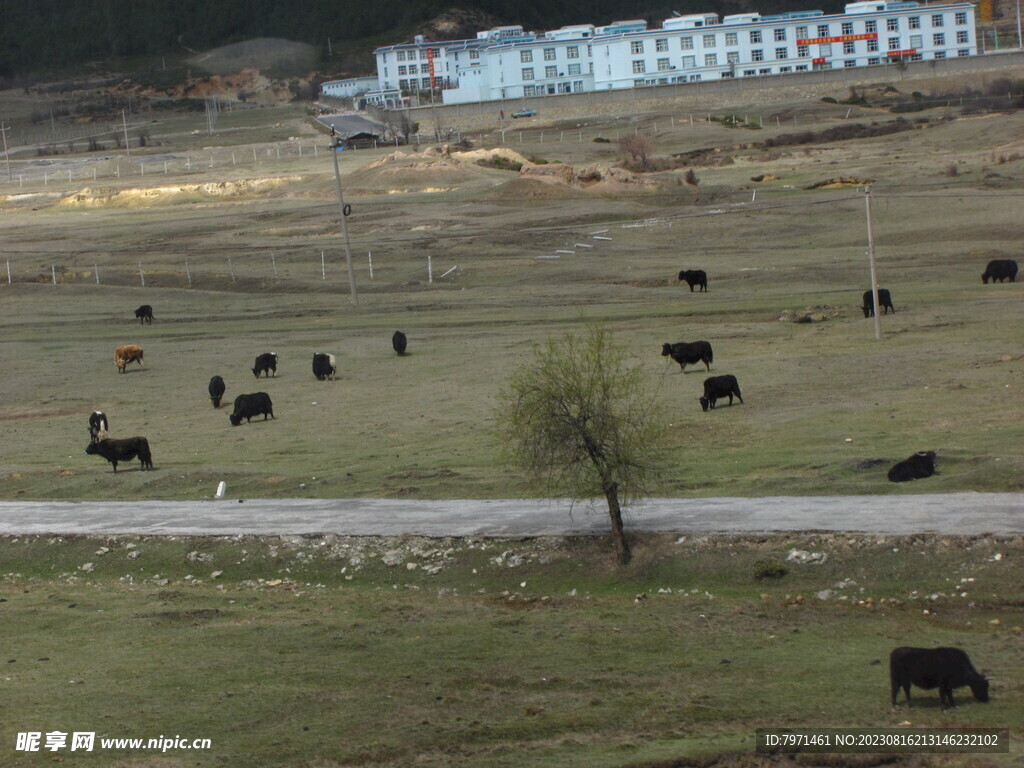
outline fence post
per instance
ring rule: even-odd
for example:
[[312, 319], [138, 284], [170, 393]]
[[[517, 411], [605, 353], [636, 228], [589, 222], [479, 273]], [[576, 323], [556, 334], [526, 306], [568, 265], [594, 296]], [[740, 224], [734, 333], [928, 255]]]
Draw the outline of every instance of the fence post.
[[7, 267], [8, 285], [12, 284], [12, 275], [11, 270], [10, 261], [8, 258], [7, 263]]
[[231, 276], [232, 282], [235, 282], [235, 275], [233, 270], [233, 266], [231, 257], [228, 257], [229, 271], [229, 272]]
[[276, 265], [276, 261], [274, 253], [272, 251], [271, 255], [272, 265], [275, 278], [279, 277], [278, 276], [278, 271]]
[[428, 254], [427, 261], [428, 259], [428, 283], [432, 283], [432, 257]]
[[141, 262], [139, 264], [140, 278], [141, 284], [144, 288], [145, 285], [145, 281], [144, 272]]
[[372, 252], [368, 251], [369, 278], [372, 282], [374, 278], [373, 270], [372, 257]]
[[188, 284], [189, 287], [192, 287], [192, 283], [188, 259], [185, 260], [185, 265]]
[[321, 262], [322, 280], [326, 280], [325, 263], [325, 255], [323, 249], [321, 252]]
[[100, 278], [98, 269], [98, 265], [94, 263], [94, 272], [97, 284], [100, 284]]

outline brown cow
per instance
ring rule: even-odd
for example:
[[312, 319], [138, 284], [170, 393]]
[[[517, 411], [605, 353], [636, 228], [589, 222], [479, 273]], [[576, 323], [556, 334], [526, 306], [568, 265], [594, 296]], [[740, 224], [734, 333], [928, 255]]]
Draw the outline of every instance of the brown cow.
[[140, 346], [134, 345], [124, 345], [115, 349], [114, 357], [114, 361], [120, 373], [124, 373], [127, 365], [132, 362], [138, 362], [140, 368], [144, 368], [143, 361], [143, 350]]

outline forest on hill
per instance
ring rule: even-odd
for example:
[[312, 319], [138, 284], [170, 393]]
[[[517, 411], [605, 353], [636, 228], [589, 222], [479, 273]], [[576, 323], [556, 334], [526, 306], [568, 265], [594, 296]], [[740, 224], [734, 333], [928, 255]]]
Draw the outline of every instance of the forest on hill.
[[[453, 10], [450, 0], [384, 0], [380, 2], [341, 2], [334, 0], [184, 0], [144, 3], [131, 0], [5, 0], [0, 5], [0, 78], [9, 82], [32, 73], [75, 70], [87, 66], [116, 67], [121, 62], [164, 56], [185, 56], [209, 49], [254, 38], [274, 37], [314, 44], [324, 57], [345, 58], [346, 47], [366, 52], [379, 45], [406, 40], [427, 29], [429, 39], [449, 39], [473, 34], [477, 31], [448, 25], [445, 32], [431, 37], [429, 21], [440, 15], [487, 19], [496, 24], [520, 24], [533, 31], [580, 23], [606, 24], [618, 19], [646, 19], [654, 25], [677, 13], [717, 12], [723, 15], [751, 10], [766, 14], [795, 10], [819, 9], [828, 12], [841, 9], [841, 0], [595, 0], [563, 0], [553, 3], [536, 0], [469, 0]], [[369, 70], [373, 60], [363, 55], [351, 62], [359, 61]]]

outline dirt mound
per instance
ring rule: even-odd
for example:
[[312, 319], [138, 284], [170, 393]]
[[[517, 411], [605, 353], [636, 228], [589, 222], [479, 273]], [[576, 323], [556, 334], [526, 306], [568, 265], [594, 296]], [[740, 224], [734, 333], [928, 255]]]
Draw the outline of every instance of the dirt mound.
[[463, 152], [452, 152], [448, 144], [437, 147], [429, 147], [420, 152], [405, 150], [396, 151], [374, 161], [349, 175], [348, 187], [363, 194], [426, 192], [448, 191], [470, 185], [484, 184], [493, 186], [501, 183], [501, 177], [495, 175], [494, 171], [481, 166], [479, 161], [492, 161], [498, 156], [512, 163], [521, 164], [527, 162], [522, 156], [510, 149], [474, 150]]
[[520, 177], [512, 179], [484, 197], [492, 199], [569, 199], [582, 197], [586, 194], [579, 189], [570, 185], [550, 183], [542, 180], [538, 177]]
[[866, 186], [872, 184], [874, 180], [854, 177], [844, 177], [836, 177], [815, 183], [803, 188], [807, 190], [834, 188], [850, 186]]
[[61, 199], [56, 205], [64, 207], [99, 207], [140, 208], [234, 198], [243, 199], [268, 196], [280, 192], [288, 186], [301, 181], [301, 176], [290, 176], [197, 184], [188, 184], [128, 189], [84, 188]]

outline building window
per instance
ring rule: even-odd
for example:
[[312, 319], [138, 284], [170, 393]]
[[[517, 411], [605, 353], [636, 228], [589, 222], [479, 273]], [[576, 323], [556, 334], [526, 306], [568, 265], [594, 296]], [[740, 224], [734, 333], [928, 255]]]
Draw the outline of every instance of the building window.
[[886, 27], [887, 31], [898, 31], [899, 28], [898, 19], [894, 18], [890, 18], [886, 20]]
[[763, 50], [759, 49], [751, 50], [751, 60], [755, 62], [759, 62], [764, 60], [764, 55]]
[[656, 39], [656, 52], [664, 52], [668, 51], [668, 39]]
[[872, 39], [867, 41], [867, 52], [877, 52], [879, 49], [879, 44], [877, 39]]
[[727, 63], [734, 64], [739, 63], [740, 59], [739, 58], [739, 52], [727, 52]]
[[471, 61], [475, 60], [479, 60], [480, 56], [480, 52], [477, 50], [470, 50], [469, 53], [469, 57]]
[[841, 35], [851, 35], [854, 33], [853, 26], [853, 22], [845, 22], [841, 24]]
[[797, 56], [801, 58], [809, 57], [810, 54], [809, 49], [809, 45], [797, 45]]
[[[909, 29], [920, 29], [921, 27], [920, 17], [916, 16], [911, 16], [913, 17], [908, 17], [908, 25]], [[895, 31], [894, 29], [889, 31]]]
[[788, 52], [787, 48], [780, 47], [775, 49], [775, 58], [779, 60], [788, 59]]
[[738, 45], [738, 33], [734, 32], [730, 32], [725, 34], [725, 46], [734, 46]]
[[829, 27], [826, 23], [826, 25], [817, 25], [817, 37], [825, 37], [829, 36]]
[[666, 58], [658, 58], [657, 61], [657, 67], [658, 71], [666, 71], [671, 70], [670, 59]]
[[568, 65], [568, 75], [581, 75], [581, 64], [577, 63]]
[[642, 60], [634, 60], [632, 63], [632, 73], [645, 73], [645, 62]]
[[703, 47], [707, 48], [711, 48], [715, 47], [716, 43], [716, 35], [712, 34], [703, 35], [702, 41]]
[[942, 14], [937, 14], [931, 16], [932, 27], [944, 27], [944, 18]]
[[750, 70], [743, 70], [743, 76], [746, 77], [752, 76], [756, 76], [756, 70], [752, 69], [748, 69]]
[[682, 66], [684, 69], [689, 68], [696, 68], [695, 56], [683, 56], [682, 59]]
[[965, 30], [961, 31], [956, 31], [956, 44], [965, 44], [969, 43], [969, 35], [968, 31]]
[[705, 54], [704, 63], [705, 66], [717, 66], [718, 62], [717, 58], [717, 54]]
[[533, 61], [533, 54], [532, 50], [521, 50], [520, 55], [521, 63], [529, 63]]
[[413, 64], [408, 66], [408, 74], [412, 75], [414, 74], [418, 74], [419, 72], [418, 65]]
[[955, 15], [955, 21], [956, 25], [961, 26], [967, 24], [967, 12], [957, 12]]
[[543, 56], [545, 61], [554, 61], [556, 58], [556, 52], [554, 48], [543, 48]]
[[786, 41], [786, 28], [774, 29], [774, 40], [778, 42], [779, 41]]
[[762, 68], [758, 70], [758, 74], [761, 75], [768, 75], [772, 74], [772, 72], [771, 68]]
[[831, 49], [831, 44], [819, 44], [819, 57], [825, 57], [833, 55]]
[[960, 57], [970, 56], [970, 50], [968, 49], [961, 49], [957, 51], [957, 55]]
[[855, 54], [855, 43], [852, 41], [844, 41], [842, 45], [843, 45], [843, 54], [846, 55]]
[[396, 60], [399, 61], [405, 61], [406, 58], [405, 51], [396, 51]]
[[693, 38], [689, 36], [680, 38], [681, 48], [685, 50], [689, 50], [694, 48]]
[[936, 51], [934, 54], [934, 59], [938, 60], [939, 59], [943, 59], [947, 56], [946, 55], [944, 51]]
[[431, 87], [431, 81], [429, 77], [426, 77], [421, 79], [421, 87], [425, 90], [429, 90]]
[[551, 79], [557, 77], [557, 66], [545, 66], [545, 78]]
[[808, 66], [806, 65], [797, 65], [795, 68], [796, 71], [808, 71]]
[[923, 47], [923, 36], [918, 34], [919, 35], [911, 35], [909, 39], [909, 48], [919, 48]]
[[631, 41], [630, 46], [630, 52], [633, 54], [642, 54], [644, 51], [644, 45], [643, 41]]
[[896, 37], [889, 37], [888, 40], [888, 50], [900, 50], [900, 38]]
[[857, 66], [856, 65], [856, 60], [844, 60], [843, 64], [845, 68], [849, 68]]
[[750, 43], [755, 44], [762, 43], [762, 32], [759, 30], [754, 30], [750, 32]]
[[579, 59], [579, 46], [568, 46], [566, 49], [566, 57], [569, 59]]
[[522, 79], [525, 81], [530, 80], [534, 80], [534, 68], [522, 68]]
[[795, 35], [797, 39], [805, 39], [809, 37], [808, 32], [808, 26], [798, 26], [795, 31]]
[[398, 75], [401, 76], [407, 75], [407, 67], [404, 65], [399, 65], [398, 68]]
[[933, 45], [937, 47], [945, 46], [945, 35], [942, 33], [933, 34]]
[[792, 67], [788, 66], [783, 66], [779, 68], [779, 72], [782, 73], [788, 73], [792, 71]]
[[873, 20], [870, 20], [865, 22], [865, 33], [877, 33], [877, 21]]
[[[920, 53], [915, 53], [910, 56], [910, 61], [922, 61], [924, 56]], [[940, 52], [935, 55], [935, 58], [944, 58], [945, 54]]]
[[879, 65], [881, 62], [879, 58], [875, 57], [871, 58], [867, 58], [867, 64], [870, 65]]

